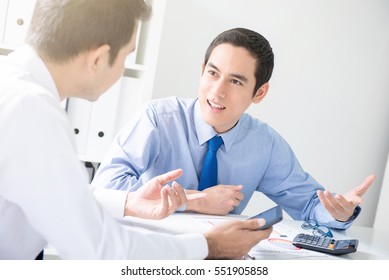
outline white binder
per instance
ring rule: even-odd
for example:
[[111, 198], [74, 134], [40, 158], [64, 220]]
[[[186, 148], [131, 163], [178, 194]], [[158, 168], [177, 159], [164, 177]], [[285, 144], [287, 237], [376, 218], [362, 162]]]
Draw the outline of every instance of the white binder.
[[141, 79], [130, 77], [122, 77], [121, 92], [118, 106], [116, 123], [115, 124], [115, 133], [128, 123], [142, 104], [142, 98], [140, 90]]
[[73, 127], [75, 136], [76, 149], [78, 154], [85, 155], [87, 151], [88, 138], [89, 132], [90, 119], [92, 110], [92, 103], [83, 99], [75, 98], [68, 98], [67, 111], [68, 117]]
[[86, 154], [92, 158], [97, 160], [100, 162], [104, 156], [112, 141], [115, 134], [115, 124], [117, 115], [119, 98], [120, 98], [121, 78], [115, 84], [96, 101], [92, 105], [87, 143]]
[[4, 33], [4, 44], [10, 47], [17, 47], [21, 45], [25, 42], [25, 37], [29, 27], [32, 15], [32, 12], [36, 1], [34, 0], [27, 1], [23, 0], [9, 0], [8, 3], [7, 14]]

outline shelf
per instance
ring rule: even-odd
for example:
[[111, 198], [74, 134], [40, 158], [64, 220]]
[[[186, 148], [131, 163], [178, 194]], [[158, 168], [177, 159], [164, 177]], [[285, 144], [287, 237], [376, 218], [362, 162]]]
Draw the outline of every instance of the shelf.
[[84, 162], [101, 163], [104, 157], [103, 155], [99, 155], [85, 154], [78, 154], [78, 159], [83, 162]]
[[7, 55], [13, 51], [15, 49], [13, 48], [8, 47], [10, 46], [6, 46], [2, 44], [0, 44], [0, 55]]

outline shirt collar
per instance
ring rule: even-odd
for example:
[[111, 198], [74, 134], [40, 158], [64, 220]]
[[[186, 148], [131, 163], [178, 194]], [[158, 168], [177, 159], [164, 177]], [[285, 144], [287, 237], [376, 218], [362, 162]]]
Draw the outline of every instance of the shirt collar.
[[[196, 99], [194, 107], [194, 122], [198, 140], [200, 146], [207, 142], [211, 138], [218, 134], [213, 128], [212, 126], [205, 122], [202, 116], [200, 105], [198, 99]], [[224, 143], [225, 150], [228, 152], [238, 134], [241, 124], [239, 120], [235, 127], [225, 133], [219, 134], [222, 138]]]
[[56, 87], [55, 83], [48, 69], [43, 61], [36, 52], [30, 46], [26, 45], [9, 54], [9, 55], [20, 67], [30, 74], [31, 78], [41, 86], [48, 90], [56, 99], [60, 100], [59, 94]]

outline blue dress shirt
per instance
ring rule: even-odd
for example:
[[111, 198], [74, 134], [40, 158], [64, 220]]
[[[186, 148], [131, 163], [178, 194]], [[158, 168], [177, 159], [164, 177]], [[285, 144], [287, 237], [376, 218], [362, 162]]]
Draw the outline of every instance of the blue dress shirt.
[[[104, 160], [101, 164], [92, 183], [95, 186], [123, 190], [135, 190], [154, 177], [174, 169], [183, 168], [184, 174], [176, 181], [188, 190], [197, 190], [203, 161], [207, 150], [206, 142], [217, 134], [212, 126], [204, 122], [197, 99], [180, 99], [176, 97], [154, 100], [149, 103], [144, 110], [118, 133]], [[320, 223], [336, 228], [347, 228], [351, 222], [342, 223], [334, 220], [322, 206], [316, 194], [317, 190], [325, 189], [303, 170], [288, 143], [275, 131], [267, 124], [245, 113], [234, 128], [220, 135], [225, 143], [220, 148], [217, 155], [218, 165], [218, 183], [228, 185], [243, 185], [244, 200], [230, 213], [240, 214], [244, 209], [255, 191], [261, 192], [283, 208], [292, 218], [300, 220], [315, 219]]]

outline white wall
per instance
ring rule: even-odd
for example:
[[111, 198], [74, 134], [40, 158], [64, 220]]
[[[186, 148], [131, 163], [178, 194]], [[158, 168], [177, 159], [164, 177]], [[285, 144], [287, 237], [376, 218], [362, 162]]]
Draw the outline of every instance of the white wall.
[[388, 156], [384, 175], [383, 182], [377, 207], [377, 210], [374, 223], [374, 228], [380, 228], [389, 230], [388, 216], [387, 216], [389, 212], [389, 205], [388, 201], [389, 195], [389, 154], [388, 152]]
[[[251, 107], [249, 112], [267, 122], [280, 132], [293, 148], [304, 168], [330, 190], [343, 193], [360, 184], [365, 177], [374, 172], [379, 177], [366, 195], [362, 213], [354, 225], [373, 226], [374, 219], [389, 143], [389, 0], [324, 0], [320, 1], [302, 0], [298, 1], [234, 0], [167, 0], [152, 98], [176, 95], [183, 97], [196, 97], [201, 63], [207, 47], [211, 40], [222, 31], [239, 26], [251, 28], [262, 34], [271, 42], [275, 55], [275, 67], [268, 96], [261, 104]], [[255, 201], [249, 205], [248, 212], [257, 212], [256, 208], [264, 208]]]

